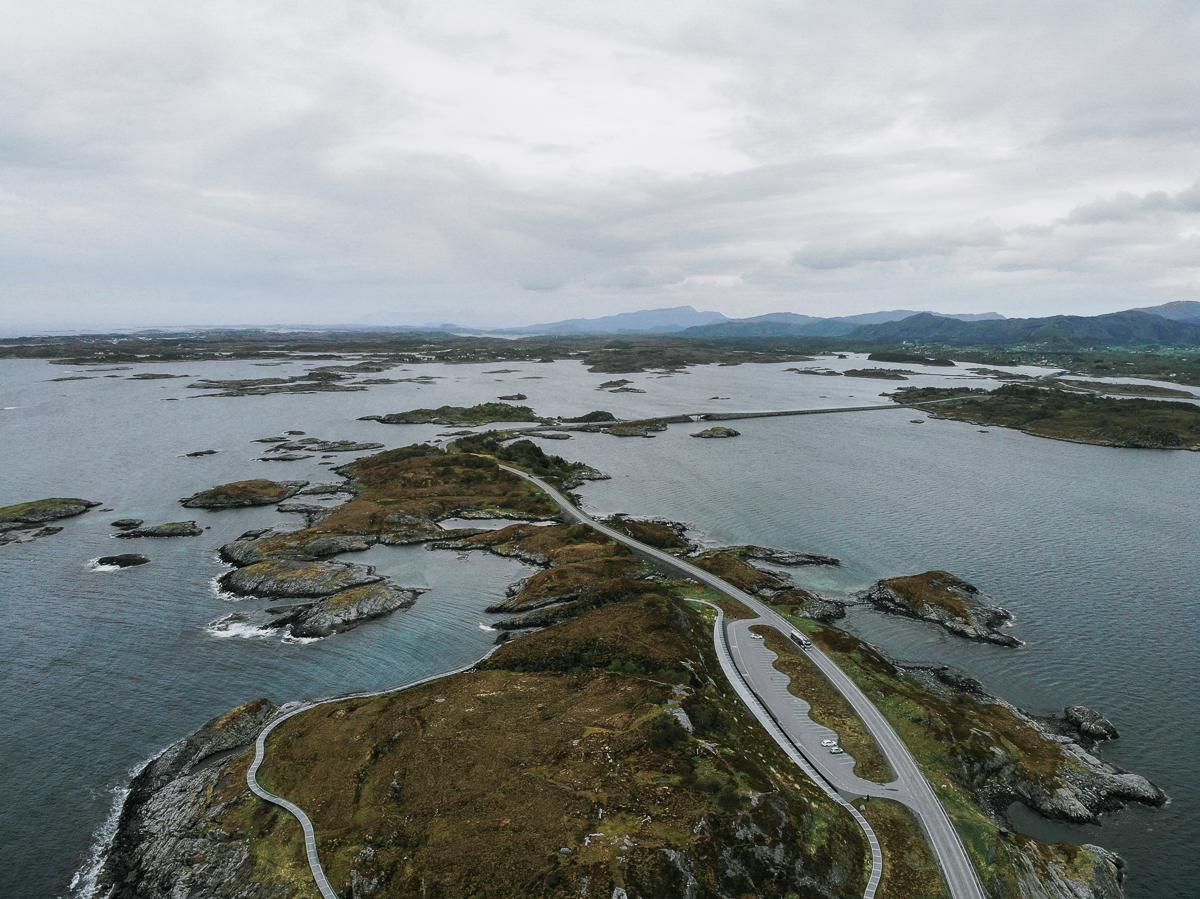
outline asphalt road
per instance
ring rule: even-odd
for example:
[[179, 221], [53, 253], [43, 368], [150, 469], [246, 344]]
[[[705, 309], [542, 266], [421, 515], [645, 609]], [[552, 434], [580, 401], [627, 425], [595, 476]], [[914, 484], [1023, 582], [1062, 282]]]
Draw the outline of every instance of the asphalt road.
[[[891, 797], [907, 806], [915, 814], [935, 855], [954, 899], [985, 899], [985, 893], [963, 845], [937, 797], [910, 752], [883, 715], [846, 673], [815, 645], [806, 652], [831, 683], [844, 696], [870, 732], [897, 778], [889, 786], [875, 785], [881, 792], [866, 794]], [[757, 624], [773, 627], [787, 637], [795, 630], [789, 622], [753, 596], [684, 560], [649, 546], [587, 516], [555, 488], [544, 481], [508, 465], [500, 467], [536, 485], [554, 499], [568, 517], [592, 527], [645, 558], [706, 585], [753, 610], [759, 617], [737, 623], [742, 628]], [[782, 706], [768, 689], [765, 698], [748, 684], [762, 685], [772, 677], [774, 655], [759, 646], [757, 652], [739, 642], [737, 669], [744, 686], [758, 701], [746, 703], [769, 731], [780, 727], [811, 764], [821, 754], [804, 751], [807, 714], [802, 719]], [[837, 771], [829, 779], [838, 784]]]
[[878, 838], [870, 824], [857, 808], [848, 801], [827, 777], [813, 765], [811, 757], [803, 751], [789, 733], [788, 725], [776, 716], [751, 686], [734, 660], [723, 610], [714, 604], [698, 600], [716, 612], [714, 627], [714, 645], [723, 672], [739, 697], [790, 759], [819, 787], [834, 801], [848, 811], [864, 832], [871, 856], [871, 864], [863, 899], [874, 899], [882, 876], [883, 856]]

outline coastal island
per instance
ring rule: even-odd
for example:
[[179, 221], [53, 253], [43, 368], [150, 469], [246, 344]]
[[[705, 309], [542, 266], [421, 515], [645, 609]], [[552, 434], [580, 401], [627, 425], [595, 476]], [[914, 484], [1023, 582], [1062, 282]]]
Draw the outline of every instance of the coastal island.
[[1193, 403], [1134, 398], [1118, 399], [1075, 390], [1010, 382], [994, 390], [945, 388], [902, 388], [890, 396], [895, 402], [905, 404], [939, 402], [922, 408], [932, 417], [952, 419], [987, 426], [992, 425], [1014, 428], [1035, 436], [1106, 446], [1143, 449], [1200, 449], [1200, 406]]
[[1012, 622], [1012, 615], [1005, 608], [987, 603], [983, 594], [973, 585], [945, 571], [936, 570], [914, 575], [881, 579], [859, 597], [880, 611], [937, 623], [948, 631], [967, 638], [1009, 646], [1021, 646], [1021, 641], [1002, 630]]
[[[324, 636], [411, 603], [418, 592], [395, 586], [370, 567], [331, 557], [382, 543], [425, 543], [435, 550], [490, 552], [537, 567], [494, 606], [500, 646], [471, 670], [414, 687], [322, 703], [285, 720], [267, 739], [257, 782], [309, 812], [325, 874], [340, 894], [385, 898], [429, 889], [444, 895], [576, 894], [585, 886], [601, 895], [862, 895], [871, 857], [859, 824], [787, 758], [751, 715], [724, 675], [714, 644], [711, 593], [665, 572], [585, 523], [566, 523], [545, 492], [500, 466], [517, 464], [566, 490], [593, 471], [545, 453], [530, 441], [471, 434], [441, 448], [420, 444], [375, 454], [340, 468], [352, 497], [299, 531], [251, 531], [221, 550], [234, 568], [220, 583], [229, 592], [302, 601], [268, 610], [294, 636]], [[691, 562], [775, 606], [866, 689], [912, 750], [958, 827], [980, 877], [994, 895], [1043, 898], [1120, 896], [1121, 861], [1101, 847], [1043, 843], [1011, 830], [1006, 811], [1014, 800], [1056, 820], [1089, 821], [1130, 801], [1157, 806], [1165, 797], [1151, 782], [1098, 759], [1094, 747], [1116, 733], [1101, 715], [1078, 706], [1045, 723], [990, 694], [953, 669], [902, 665], [834, 626], [821, 597], [792, 583], [778, 567], [838, 564], [831, 557], [755, 545], [699, 549], [678, 522], [616, 516], [607, 525]], [[174, 890], [231, 899], [250, 881], [261, 897], [305, 892], [312, 883], [299, 828], [285, 811], [252, 795], [245, 785], [255, 739], [277, 708], [258, 699], [215, 719], [156, 759], [134, 778], [100, 874], [102, 891], [164, 899]], [[942, 889], [937, 866], [914, 823], [883, 802], [861, 805], [885, 845], [885, 878]], [[876, 584], [919, 618], [937, 608], [967, 619], [985, 605], [972, 586], [941, 571]], [[822, 721], [834, 722], [858, 755], [870, 760], [869, 737], [789, 645], [772, 637], [780, 668]], [[438, 521], [471, 516], [514, 519], [506, 528], [444, 530]], [[727, 598], [718, 601], [731, 619], [753, 614]], [[867, 766], [864, 773], [886, 779], [885, 769]]]
[[95, 501], [73, 498], [53, 497], [0, 507], [0, 545], [11, 543], [22, 543], [60, 532], [62, 528], [48, 523], [81, 515], [102, 504]]

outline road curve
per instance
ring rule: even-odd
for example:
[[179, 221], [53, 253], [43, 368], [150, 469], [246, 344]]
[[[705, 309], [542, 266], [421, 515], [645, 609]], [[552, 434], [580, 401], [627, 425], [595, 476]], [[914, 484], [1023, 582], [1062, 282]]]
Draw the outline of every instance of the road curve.
[[471, 670], [495, 651], [498, 646], [492, 649], [480, 659], [455, 669], [382, 690], [345, 694], [316, 701], [301, 703], [290, 708], [286, 706], [260, 731], [255, 743], [255, 756], [247, 771], [246, 780], [248, 788], [257, 796], [288, 811], [300, 823], [304, 836], [307, 860], [315, 883], [323, 899], [341, 899], [329, 884], [319, 857], [314, 830], [310, 817], [297, 805], [263, 788], [257, 781], [257, 773], [265, 757], [265, 743], [272, 731], [290, 718], [324, 704], [379, 696], [402, 691], [427, 683]]
[[863, 899], [874, 899], [882, 876], [883, 858], [879, 840], [870, 824], [857, 808], [841, 795], [832, 783], [815, 768], [801, 747], [792, 739], [783, 726], [755, 692], [734, 662], [728, 639], [723, 609], [702, 599], [697, 601], [716, 611], [713, 639], [720, 664], [727, 679], [739, 697], [790, 759], [830, 798], [849, 812], [865, 834], [871, 855], [871, 867]]
[[[873, 737], [897, 777], [894, 783], [901, 788], [894, 798], [906, 805], [917, 818], [939, 863], [953, 899], [986, 899], [986, 895], [958, 834], [911, 753], [883, 715], [856, 684], [833, 660], [814, 645], [806, 653], [833, 685], [845, 697]], [[537, 486], [551, 497], [569, 518], [588, 525], [612, 539], [629, 547], [641, 556], [708, 586], [746, 606], [759, 616], [756, 622], [773, 627], [787, 637], [794, 629], [790, 622], [751, 595], [685, 560], [644, 544], [588, 516], [556, 489], [541, 479], [502, 463], [501, 468]], [[749, 707], [765, 725], [764, 717], [759, 711], [765, 704], [760, 700]]]

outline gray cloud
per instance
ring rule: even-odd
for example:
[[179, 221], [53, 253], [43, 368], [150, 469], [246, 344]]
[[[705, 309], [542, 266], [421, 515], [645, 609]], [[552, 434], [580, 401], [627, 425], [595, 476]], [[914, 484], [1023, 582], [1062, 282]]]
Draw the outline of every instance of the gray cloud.
[[1200, 213], [1200, 179], [1189, 187], [1174, 194], [1163, 191], [1155, 191], [1140, 195], [1124, 192], [1109, 198], [1101, 198], [1074, 208], [1066, 217], [1065, 221], [1072, 224], [1093, 224], [1103, 222], [1124, 222], [1167, 213]]
[[1197, 295], [1200, 194], [1195, 148], [1200, 124], [1196, 4], [1158, 0], [1097, 13], [1089, 4], [1015, 2], [998, 17], [991, 6], [969, 2], [941, 8], [880, 0], [848, 9], [780, 0], [648, 10], [640, 3], [460, 5], [309, 2], [288, 5], [222, 0], [184, 6], [120, 0], [97, 6], [9, 1], [0, 42], [0, 307], [8, 327], [202, 322], [343, 321], [382, 315], [403, 323], [466, 318], [495, 325], [687, 302], [740, 315], [783, 309], [819, 314], [911, 305], [1010, 312], [1099, 311]]

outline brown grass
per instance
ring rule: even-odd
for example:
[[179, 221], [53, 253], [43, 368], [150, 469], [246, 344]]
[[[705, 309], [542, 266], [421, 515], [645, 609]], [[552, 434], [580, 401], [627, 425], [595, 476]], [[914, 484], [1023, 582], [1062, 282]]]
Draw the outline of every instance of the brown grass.
[[757, 568], [730, 552], [715, 550], [701, 554], [690, 561], [706, 571], [717, 576], [743, 591], [755, 593], [765, 590], [776, 590], [788, 586], [789, 582], [784, 576]]
[[[315, 823], [323, 862], [334, 888], [345, 891], [353, 871], [380, 879], [379, 897], [610, 896], [618, 884], [641, 896], [681, 895], [685, 884], [663, 849], [684, 853], [701, 895], [860, 896], [865, 875], [865, 846], [853, 823], [803, 778], [745, 712], [722, 681], [696, 680], [688, 669], [717, 671], [703, 621], [672, 598], [652, 595], [612, 605], [504, 646], [481, 670], [388, 696], [322, 706], [286, 722], [270, 739], [260, 781], [304, 807]], [[683, 706], [697, 730], [690, 736], [667, 711], [674, 701], [673, 683], [693, 684]], [[789, 874], [764, 867], [777, 846], [789, 855]], [[363, 846], [372, 846], [374, 858], [364, 861]]]
[[874, 798], [855, 804], [871, 824], [880, 840], [884, 863], [883, 874], [876, 899], [949, 899], [949, 893], [939, 866], [919, 825], [909, 810], [899, 803], [886, 799]]
[[940, 569], [915, 575], [891, 578], [882, 581], [916, 611], [932, 607], [939, 608], [956, 617], [963, 618], [966, 614], [969, 607], [969, 602], [964, 594], [972, 594], [974, 590], [972, 586], [951, 574]]

